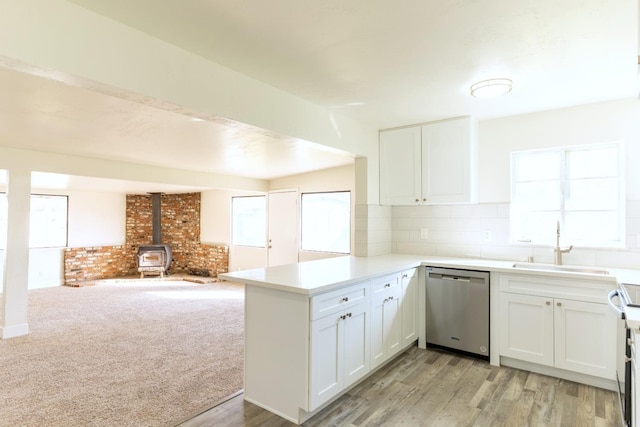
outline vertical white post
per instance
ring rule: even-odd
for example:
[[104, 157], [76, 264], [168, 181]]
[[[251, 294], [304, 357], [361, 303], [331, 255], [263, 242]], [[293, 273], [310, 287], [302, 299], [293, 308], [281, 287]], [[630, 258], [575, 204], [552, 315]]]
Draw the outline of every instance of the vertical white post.
[[0, 320], [0, 338], [4, 339], [28, 334], [29, 330], [27, 318], [28, 292], [29, 248], [30, 197], [31, 187], [31, 171], [21, 169], [9, 169], [8, 174], [7, 199], [8, 203], [7, 218], [7, 238], [4, 265], [4, 272], [2, 280], [3, 290], [3, 299], [2, 316]]

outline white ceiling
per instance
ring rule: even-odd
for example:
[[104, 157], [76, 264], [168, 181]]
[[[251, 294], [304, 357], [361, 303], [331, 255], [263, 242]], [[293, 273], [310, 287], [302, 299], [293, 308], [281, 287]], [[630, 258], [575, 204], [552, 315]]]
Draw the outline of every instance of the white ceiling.
[[[151, 0], [71, 0], [78, 4], [315, 103], [372, 122], [379, 129], [470, 114], [482, 119], [635, 96], [638, 47], [637, 0], [541, 0], [537, 1], [489, 0], [404, 0], [400, 2], [373, 0], [328, 0], [316, 1], [282, 0], [257, 1], [197, 0], [165, 1]], [[514, 90], [508, 97], [489, 101], [469, 97], [469, 87], [473, 82], [492, 77], [513, 78]]]
[[72, 86], [0, 67], [0, 121], [0, 136], [3, 146], [145, 164], [255, 178], [268, 179], [353, 163], [353, 157], [328, 147], [277, 134], [225, 119], [204, 120]]
[[[197, 0], [70, 0], [82, 6], [329, 109], [385, 128], [465, 115], [484, 119], [637, 96], [638, 14], [635, 0], [568, 0], [558, 1], [460, 0], [409, 0], [401, 2], [361, 0], [327, 0], [312, 2], [296, 0], [247, 1]], [[352, 156], [314, 144], [223, 120], [198, 122], [189, 117], [0, 68], [0, 121], [0, 140], [10, 141], [20, 134], [20, 146], [36, 149], [266, 179], [352, 163]], [[487, 100], [470, 97], [469, 86], [477, 80], [506, 76], [514, 81], [514, 90], [505, 97]]]

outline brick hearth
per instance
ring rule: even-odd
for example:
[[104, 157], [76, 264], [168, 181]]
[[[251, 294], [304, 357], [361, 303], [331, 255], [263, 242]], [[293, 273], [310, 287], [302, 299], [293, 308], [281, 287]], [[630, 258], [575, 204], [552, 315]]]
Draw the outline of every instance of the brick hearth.
[[[64, 256], [65, 271], [64, 276], [65, 284], [78, 286], [79, 282], [130, 276], [137, 274], [136, 253], [138, 246], [152, 243], [152, 204], [150, 195], [126, 195], [126, 245], [113, 246], [66, 248]], [[185, 194], [163, 194], [161, 198], [161, 216], [162, 241], [172, 247], [173, 259], [168, 274], [187, 274], [216, 277], [218, 273], [228, 272], [228, 246], [204, 244], [200, 243], [200, 213], [201, 193], [187, 193]]]

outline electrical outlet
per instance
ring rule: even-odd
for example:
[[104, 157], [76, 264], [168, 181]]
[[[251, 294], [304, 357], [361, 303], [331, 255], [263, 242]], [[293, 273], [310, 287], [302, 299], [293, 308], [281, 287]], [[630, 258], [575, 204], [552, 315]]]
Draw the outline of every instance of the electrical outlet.
[[483, 242], [491, 242], [492, 240], [492, 234], [491, 230], [487, 229], [484, 229], [482, 233], [483, 238]]
[[421, 239], [428, 239], [428, 229], [424, 228], [420, 230], [420, 235]]

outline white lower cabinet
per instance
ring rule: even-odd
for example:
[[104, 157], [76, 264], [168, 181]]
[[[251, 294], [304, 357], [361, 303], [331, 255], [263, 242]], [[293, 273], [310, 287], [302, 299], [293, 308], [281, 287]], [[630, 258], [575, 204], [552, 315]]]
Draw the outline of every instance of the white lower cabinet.
[[559, 368], [605, 378], [615, 379], [616, 347], [616, 337], [615, 333], [617, 318], [606, 304], [569, 300], [554, 299], [554, 308], [555, 366]]
[[506, 293], [500, 293], [500, 314], [501, 324], [500, 335], [501, 355], [538, 364], [553, 366], [554, 357], [553, 352], [554, 341], [553, 328], [553, 309], [550, 298], [536, 296]]
[[245, 376], [244, 399], [300, 425], [326, 404], [335, 398], [404, 348], [406, 340], [415, 341], [417, 316], [418, 275], [415, 268], [402, 272], [395, 272], [311, 296], [295, 292], [286, 292], [268, 287], [249, 285], [245, 286]]
[[311, 375], [310, 408], [315, 409], [369, 372], [369, 342], [368, 338], [369, 324], [369, 315], [368, 304], [361, 303], [347, 310], [332, 314], [312, 322], [311, 327]]
[[419, 325], [418, 321], [419, 317], [419, 301], [418, 297], [419, 287], [419, 278], [418, 269], [414, 268], [401, 273], [401, 286], [402, 290], [401, 301], [402, 325], [402, 347], [405, 347], [414, 342], [418, 339], [419, 331]]
[[[616, 317], [606, 304], [606, 294], [614, 285], [608, 283], [563, 281], [559, 279], [512, 276], [501, 277], [500, 310], [500, 355], [520, 360], [611, 380], [615, 379], [616, 347]], [[568, 298], [558, 298], [558, 294]]]
[[377, 367], [399, 351], [402, 347], [402, 329], [400, 312], [401, 300], [401, 289], [397, 287], [385, 292], [381, 293], [372, 297], [371, 310], [372, 325], [371, 332], [371, 340], [372, 368]]

